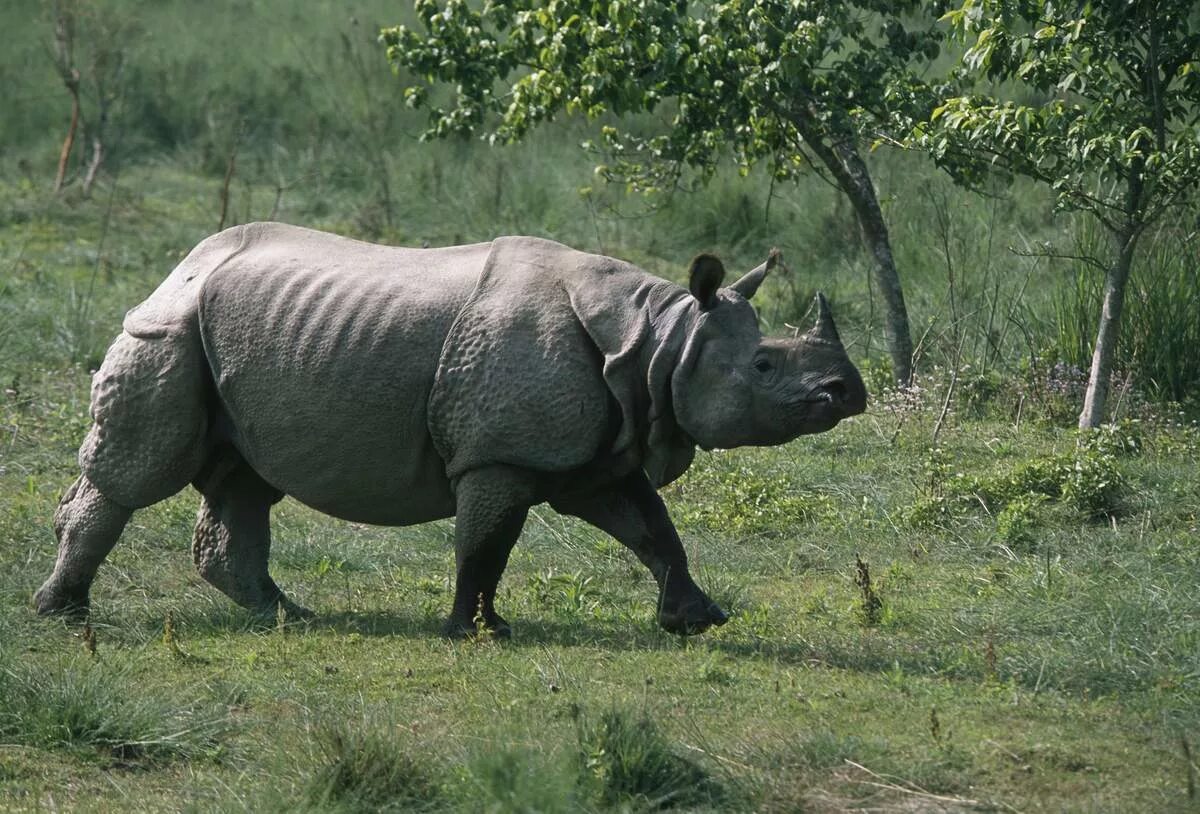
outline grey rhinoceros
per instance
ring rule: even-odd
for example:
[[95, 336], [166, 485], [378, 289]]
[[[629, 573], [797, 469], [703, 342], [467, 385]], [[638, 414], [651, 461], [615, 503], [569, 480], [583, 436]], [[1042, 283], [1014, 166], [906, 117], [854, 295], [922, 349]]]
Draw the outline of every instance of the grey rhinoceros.
[[727, 619], [692, 580], [683, 546], [655, 489], [681, 476], [699, 448], [781, 444], [803, 434], [820, 432], [865, 409], [866, 389], [841, 344], [826, 301], [818, 294], [816, 327], [795, 339], [763, 339], [749, 300], [773, 265], [776, 255], [725, 289], [721, 261], [705, 253], [692, 260], [688, 290], [628, 264], [533, 237], [502, 237], [487, 243], [427, 250], [378, 246], [287, 225], [260, 222], [226, 230], [200, 243], [148, 299], [129, 312], [92, 383], [90, 430], [78, 454], [82, 473], [64, 495], [54, 518], [59, 547], [56, 568], [34, 598], [40, 613], [87, 612], [90, 585], [134, 510], [165, 499], [192, 483], [203, 495], [193, 540], [194, 561], [202, 577], [245, 608], [303, 612], [287, 600], [268, 573], [270, 507], [286, 494], [331, 516], [369, 524], [406, 525], [455, 516], [456, 592], [446, 631], [453, 636], [474, 630], [477, 613], [501, 636], [510, 630], [493, 606], [497, 585], [530, 507], [542, 502], [597, 526], [634, 551], [659, 585], [658, 620], [669, 631], [691, 634]]

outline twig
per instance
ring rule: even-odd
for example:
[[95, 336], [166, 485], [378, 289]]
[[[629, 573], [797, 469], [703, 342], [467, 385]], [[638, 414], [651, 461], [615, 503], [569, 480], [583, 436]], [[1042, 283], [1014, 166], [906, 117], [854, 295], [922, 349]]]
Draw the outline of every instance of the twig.
[[102, 264], [103, 250], [110, 227], [112, 211], [120, 176], [120, 167], [118, 166], [113, 176], [109, 197], [102, 222], [100, 235], [97, 244], [95, 261], [89, 279], [87, 291], [76, 312], [76, 327], [74, 340], [77, 344], [75, 350], [77, 356], [85, 351], [80, 336], [90, 315], [90, 309], [94, 293], [95, 282]]
[[1192, 754], [1190, 744], [1185, 735], [1181, 735], [1181, 744], [1183, 752], [1187, 765], [1187, 791], [1189, 800], [1195, 800], [1197, 796], [1197, 766]]
[[229, 189], [236, 167], [236, 159], [243, 133], [244, 121], [239, 123], [235, 131], [234, 138], [228, 160], [221, 191], [221, 205], [219, 221], [217, 231], [224, 230], [228, 213], [229, 195]]
[[942, 401], [942, 410], [938, 415], [937, 421], [933, 426], [933, 445], [937, 446], [938, 435], [942, 430], [942, 425], [946, 420], [946, 416], [950, 411], [950, 402], [954, 397], [954, 389], [958, 382], [958, 372], [962, 364], [962, 355], [963, 343], [967, 341], [967, 334], [961, 334], [958, 341], [958, 349], [954, 355], [954, 370], [950, 375], [950, 386], [946, 388], [946, 397]]
[[1083, 255], [1058, 252], [1048, 246], [1044, 249], [1035, 251], [1023, 250], [1010, 246], [1009, 251], [1013, 254], [1021, 257], [1042, 259], [1043, 258], [1063, 260], [1071, 260], [1083, 262], [1103, 272], [1108, 271], [1108, 267], [1094, 257]]
[[748, 771], [754, 771], [754, 767], [706, 750], [702, 748], [681, 741], [681, 745], [686, 749], [697, 752], [720, 762]]
[[877, 782], [862, 780], [851, 780], [854, 782], [933, 800], [961, 805], [980, 806], [982, 802], [966, 798], [934, 794], [909, 781], [902, 781], [907, 785], [900, 785], [854, 761], [845, 758], [846, 764], [859, 770], [876, 779]]

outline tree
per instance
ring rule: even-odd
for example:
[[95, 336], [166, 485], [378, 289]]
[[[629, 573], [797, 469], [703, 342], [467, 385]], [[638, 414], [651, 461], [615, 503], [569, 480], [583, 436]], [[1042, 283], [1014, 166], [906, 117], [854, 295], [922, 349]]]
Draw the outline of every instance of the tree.
[[[81, 123], [93, 149], [82, 180], [82, 194], [88, 196], [105, 159], [110, 115], [123, 90], [123, 77], [128, 49], [140, 32], [130, 17], [119, 14], [109, 7], [80, 0], [54, 0], [50, 8], [55, 38], [51, 54], [55, 68], [72, 100], [70, 123], [60, 151], [54, 186], [54, 192], [61, 192], [67, 182], [69, 162]], [[94, 116], [84, 116], [84, 96], [95, 111]]]
[[[408, 104], [431, 109], [430, 138], [486, 130], [491, 140], [518, 141], [534, 126], [567, 112], [618, 122], [633, 114], [669, 111], [667, 132], [644, 134], [645, 120], [601, 127], [602, 145], [613, 161], [598, 168], [603, 176], [646, 192], [674, 187], [687, 167], [709, 178], [721, 160], [731, 155], [743, 173], [758, 161], [769, 162], [775, 180], [790, 180], [810, 167], [827, 176], [849, 197], [871, 257], [874, 279], [885, 301], [885, 336], [897, 381], [910, 381], [913, 349], [903, 293], [880, 204], [860, 148], [861, 135], [883, 112], [890, 84], [903, 78], [911, 61], [936, 55], [937, 39], [931, 19], [910, 31], [898, 15], [921, 7], [915, 0], [865, 0], [798, 3], [760, 0], [694, 4], [648, 0], [589, 2], [582, 0], [490, 0], [477, 10], [462, 0], [416, 0], [420, 32], [401, 25], [382, 32], [390, 61], [425, 79], [425, 84], [405, 89]], [[440, 82], [455, 88], [447, 105], [432, 103], [427, 89]]]
[[1110, 238], [1108, 256], [1095, 261], [1105, 272], [1104, 294], [1079, 428], [1093, 428], [1103, 422], [1126, 287], [1141, 234], [1172, 207], [1184, 202], [1200, 180], [1200, 18], [1193, 0], [1173, 0], [1063, 4], [1025, 0], [968, 0], [944, 17], [969, 45], [962, 59], [964, 75], [1012, 84], [1000, 85], [1037, 98], [1027, 102], [1001, 98], [999, 92], [948, 97], [915, 132], [915, 139], [957, 178], [970, 182], [989, 170], [1024, 175], [1051, 186], [1060, 209], [1087, 212], [1103, 226]]

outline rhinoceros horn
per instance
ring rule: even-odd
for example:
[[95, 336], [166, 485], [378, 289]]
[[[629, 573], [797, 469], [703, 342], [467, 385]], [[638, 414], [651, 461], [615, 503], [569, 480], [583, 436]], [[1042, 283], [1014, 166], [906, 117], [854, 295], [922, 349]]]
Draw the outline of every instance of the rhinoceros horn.
[[822, 293], [818, 292], [816, 296], [817, 318], [815, 325], [805, 336], [806, 339], [840, 346], [841, 341], [834, 321], [829, 303]]

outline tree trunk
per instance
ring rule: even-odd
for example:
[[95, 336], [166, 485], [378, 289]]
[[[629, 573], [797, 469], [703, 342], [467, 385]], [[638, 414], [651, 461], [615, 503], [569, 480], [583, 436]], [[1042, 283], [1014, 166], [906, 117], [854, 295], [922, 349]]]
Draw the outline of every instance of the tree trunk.
[[1130, 274], [1135, 247], [1140, 230], [1130, 225], [1116, 235], [1117, 255], [1106, 274], [1102, 307], [1083, 408], [1079, 417], [1079, 429], [1090, 429], [1098, 427], [1105, 418], [1113, 362], [1119, 337], [1126, 285]]
[[54, 186], [54, 192], [59, 193], [64, 185], [69, 161], [78, 128], [80, 117], [80, 102], [78, 89], [79, 81], [79, 75], [77, 71], [73, 71], [65, 81], [72, 98], [72, 111], [69, 127], [61, 149]]
[[874, 280], [882, 295], [885, 306], [885, 336], [896, 382], [907, 386], [912, 380], [913, 348], [902, 286], [896, 269], [888, 231], [869, 171], [851, 138], [839, 139], [830, 144], [801, 124], [797, 127], [807, 145], [829, 170], [853, 206], [859, 223], [863, 240], [871, 254]]
[[90, 190], [96, 179], [99, 170], [103, 162], [105, 154], [102, 139], [98, 135], [93, 137], [93, 144], [92, 157], [87, 169], [83, 182], [82, 193], [84, 197], [90, 196]]

